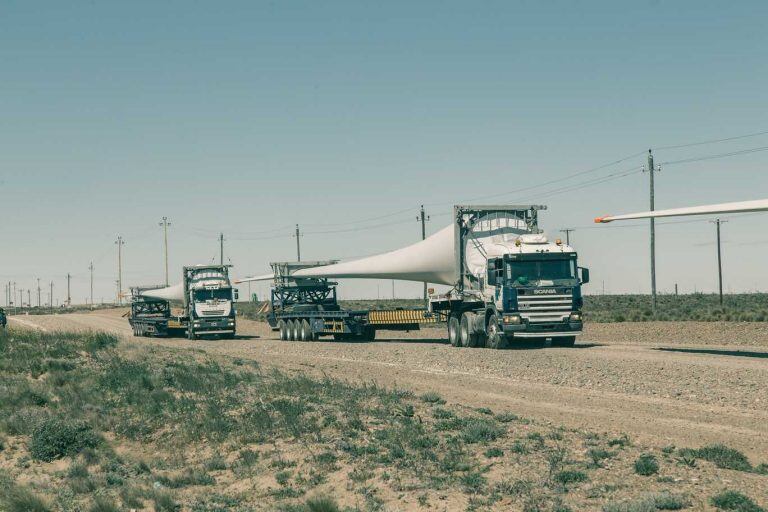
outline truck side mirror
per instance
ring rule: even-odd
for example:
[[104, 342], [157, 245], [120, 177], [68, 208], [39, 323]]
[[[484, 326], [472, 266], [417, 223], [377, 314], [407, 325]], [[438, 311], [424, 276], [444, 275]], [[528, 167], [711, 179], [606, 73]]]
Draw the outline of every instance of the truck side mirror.
[[497, 284], [497, 273], [495, 269], [496, 268], [489, 268], [487, 274], [487, 280], [486, 282], [488, 286], [496, 286]]
[[239, 298], [239, 291], [238, 289], [234, 289], [234, 301], [237, 302]]
[[590, 279], [590, 275], [589, 270], [588, 268], [582, 268], [584, 267], [580, 268], [581, 274], [581, 283], [584, 284], [589, 283]]

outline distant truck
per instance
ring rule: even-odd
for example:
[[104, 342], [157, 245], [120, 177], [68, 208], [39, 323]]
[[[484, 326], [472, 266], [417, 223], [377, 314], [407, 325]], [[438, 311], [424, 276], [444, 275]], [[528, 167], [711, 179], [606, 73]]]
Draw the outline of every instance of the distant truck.
[[[188, 339], [193, 340], [202, 337], [218, 337], [228, 339], [234, 338], [236, 333], [236, 316], [235, 303], [238, 298], [238, 291], [232, 287], [229, 275], [230, 265], [200, 265], [183, 267], [182, 282], [180, 286], [180, 297], [171, 292], [176, 287], [152, 286], [131, 287], [132, 298], [129, 322], [133, 329], [134, 336], [144, 336], [165, 337], [186, 335]], [[182, 308], [181, 315], [172, 315], [172, 300], [180, 298]]]
[[1, 328], [5, 328], [7, 324], [7, 317], [5, 312], [3, 308], [0, 308], [0, 326]]

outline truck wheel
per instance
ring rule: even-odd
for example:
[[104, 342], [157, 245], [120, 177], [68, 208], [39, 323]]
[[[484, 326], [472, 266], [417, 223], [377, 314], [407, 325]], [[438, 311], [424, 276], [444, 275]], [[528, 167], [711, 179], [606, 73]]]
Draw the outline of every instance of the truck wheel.
[[486, 347], [493, 349], [501, 349], [506, 347], [506, 339], [503, 333], [503, 331], [499, 326], [498, 317], [495, 313], [489, 317], [486, 329], [487, 336], [486, 341]]
[[478, 336], [473, 331], [473, 322], [476, 314], [470, 312], [466, 312], [461, 316], [460, 327], [460, 333], [461, 345], [465, 347], [478, 347]]
[[287, 330], [285, 321], [281, 320], [277, 322], [277, 325], [279, 333], [279, 339], [283, 341], [285, 341], [288, 339], [287, 334]]
[[196, 339], [196, 335], [193, 328], [190, 325], [187, 330], [188, 339], [190, 340], [194, 340]]
[[562, 337], [552, 338], [552, 346], [561, 347], [574, 347], [576, 336], [566, 336]]
[[336, 341], [344, 341], [344, 335], [340, 333], [334, 333], [333, 336], [333, 340]]
[[306, 342], [311, 340], [311, 328], [307, 320], [301, 320], [299, 327], [299, 332], [300, 340]]
[[293, 326], [293, 320], [288, 320], [285, 322], [286, 334], [286, 340], [289, 341], [294, 341], [293, 336], [294, 327]]
[[293, 321], [292, 325], [291, 340], [294, 341], [300, 341], [301, 339], [301, 321], [297, 319]]
[[448, 322], [448, 338], [451, 345], [455, 347], [461, 346], [460, 322], [458, 317], [454, 315], [450, 315]]

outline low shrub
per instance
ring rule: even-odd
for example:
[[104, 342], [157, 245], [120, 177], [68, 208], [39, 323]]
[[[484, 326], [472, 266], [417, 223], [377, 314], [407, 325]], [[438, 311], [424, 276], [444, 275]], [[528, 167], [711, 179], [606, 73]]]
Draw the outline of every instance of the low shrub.
[[574, 483], [579, 483], [587, 481], [589, 479], [586, 473], [576, 470], [564, 470], [554, 474], [554, 480], [561, 484], [566, 485]]
[[58, 458], [76, 454], [85, 448], [98, 446], [99, 438], [87, 422], [66, 420], [60, 417], [51, 417], [40, 423], [33, 432], [29, 447], [30, 454], [34, 459], [49, 462]]
[[5, 512], [48, 512], [51, 510], [45, 501], [38, 497], [26, 488], [14, 486], [12, 489], [4, 489], [0, 496], [0, 504]]
[[635, 461], [634, 466], [635, 473], [644, 476], [650, 476], [658, 473], [659, 467], [658, 463], [655, 457], [651, 454], [643, 454]]
[[723, 510], [739, 512], [766, 512], [763, 508], [759, 506], [751, 499], [747, 496], [739, 492], [730, 490], [726, 490], [710, 498], [711, 504], [717, 508]]
[[742, 471], [750, 471], [753, 469], [747, 457], [739, 451], [721, 444], [714, 444], [705, 446], [694, 451], [696, 457], [714, 463], [718, 468]]
[[461, 436], [464, 441], [468, 443], [475, 443], [493, 441], [500, 437], [506, 430], [493, 420], [484, 418], [470, 418], [465, 423], [461, 431]]

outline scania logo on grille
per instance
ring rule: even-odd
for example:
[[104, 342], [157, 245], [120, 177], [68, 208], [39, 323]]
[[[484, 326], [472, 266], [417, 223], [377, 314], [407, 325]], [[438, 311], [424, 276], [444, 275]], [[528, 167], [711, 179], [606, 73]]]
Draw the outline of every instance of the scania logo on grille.
[[537, 289], [533, 290], [533, 293], [537, 295], [544, 294], [556, 294], [558, 290], [554, 289]]

